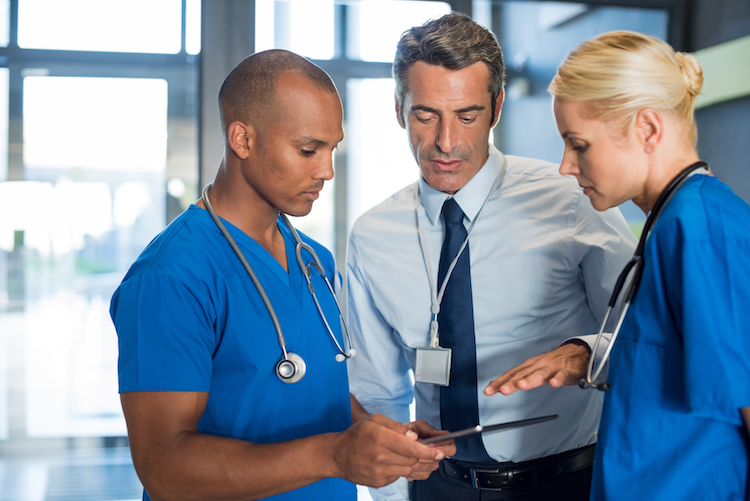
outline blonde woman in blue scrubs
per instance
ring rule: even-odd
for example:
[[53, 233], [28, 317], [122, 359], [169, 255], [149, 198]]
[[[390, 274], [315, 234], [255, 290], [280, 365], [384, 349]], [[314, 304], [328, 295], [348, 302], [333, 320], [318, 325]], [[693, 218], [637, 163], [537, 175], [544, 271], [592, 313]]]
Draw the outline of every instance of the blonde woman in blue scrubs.
[[[680, 186], [659, 215], [645, 244], [643, 278], [612, 350], [609, 371], [610, 390], [606, 396], [597, 449], [591, 498], [597, 500], [748, 499], [748, 458], [750, 419], [750, 207], [706, 169], [698, 169]], [[550, 86], [558, 129], [566, 144], [559, 172], [574, 175], [595, 208], [602, 211], [631, 200], [647, 214], [673, 179], [686, 168], [699, 162], [693, 108], [704, 78], [696, 58], [676, 51], [660, 40], [637, 33], [620, 31], [604, 34], [580, 45], [564, 60]]]

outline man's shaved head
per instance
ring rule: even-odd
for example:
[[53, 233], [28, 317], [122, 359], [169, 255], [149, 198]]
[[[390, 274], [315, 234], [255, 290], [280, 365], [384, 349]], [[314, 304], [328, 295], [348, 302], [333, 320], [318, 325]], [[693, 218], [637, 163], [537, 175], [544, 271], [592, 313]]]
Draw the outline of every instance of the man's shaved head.
[[274, 103], [277, 98], [275, 90], [277, 81], [282, 74], [289, 72], [298, 74], [300, 78], [306, 78], [322, 90], [331, 93], [337, 93], [335, 86], [326, 72], [305, 58], [285, 50], [275, 49], [257, 53], [245, 58], [224, 80], [219, 93], [219, 104], [222, 132], [226, 140], [228, 126], [233, 122], [240, 121], [251, 124], [257, 129], [270, 119]]

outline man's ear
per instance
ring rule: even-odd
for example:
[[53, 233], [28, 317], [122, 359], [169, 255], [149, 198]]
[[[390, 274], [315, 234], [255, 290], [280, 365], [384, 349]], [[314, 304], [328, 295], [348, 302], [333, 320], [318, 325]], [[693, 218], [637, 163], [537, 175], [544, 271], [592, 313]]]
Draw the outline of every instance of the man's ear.
[[502, 108], [504, 101], [504, 89], [502, 89], [499, 94], [496, 100], [495, 105], [495, 115], [492, 120], [491, 127], [495, 126], [499, 120], [501, 114]]
[[643, 146], [645, 151], [650, 153], [656, 150], [660, 144], [664, 136], [664, 118], [660, 112], [652, 108], [643, 108], [637, 113], [634, 126], [637, 137]]
[[400, 126], [405, 129], [405, 125], [401, 111], [401, 104], [397, 95], [394, 95], [395, 107], [395, 109], [397, 120]]
[[228, 126], [227, 133], [227, 145], [235, 154], [240, 159], [247, 159], [252, 148], [254, 147], [257, 136], [255, 128], [242, 122], [235, 121]]

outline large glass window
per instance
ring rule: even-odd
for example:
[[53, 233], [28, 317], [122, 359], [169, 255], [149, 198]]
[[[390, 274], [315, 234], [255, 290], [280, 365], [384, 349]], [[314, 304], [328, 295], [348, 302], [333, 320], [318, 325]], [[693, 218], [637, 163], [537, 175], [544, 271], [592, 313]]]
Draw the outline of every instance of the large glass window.
[[52, 452], [84, 437], [124, 437], [126, 430], [117, 392], [117, 338], [108, 313], [110, 297], [128, 269], [147, 243], [198, 195], [197, 119], [198, 55], [200, 48], [200, 0], [68, 1], [17, 0], [17, 19], [7, 19], [9, 1], [0, 0], [0, 46], [5, 25], [18, 27], [7, 32], [18, 37], [0, 49], [0, 99], [0, 401], [0, 456], [29, 447]]
[[394, 100], [394, 82], [391, 78], [373, 79], [360, 79], [352, 78], [347, 84], [349, 126], [347, 131], [349, 148], [348, 161], [352, 168], [348, 170], [347, 185], [349, 195], [348, 210], [348, 220], [350, 225], [365, 211], [379, 203], [399, 189], [419, 179], [419, 170], [410, 150], [406, 132], [399, 125], [396, 119]]
[[334, 0], [256, 0], [256, 16], [255, 20], [256, 34], [256, 51], [260, 51], [275, 48], [288, 50], [312, 59], [332, 59], [335, 55], [335, 13]]
[[185, 49], [188, 54], [195, 55], [200, 53], [201, 45], [201, 0], [186, 0], [186, 32], [185, 36], [186, 40], [186, 45]]
[[9, 42], [10, 34], [10, 0], [0, 0], [0, 47], [7, 47]]
[[28, 77], [23, 81], [24, 155], [25, 181], [7, 183], [8, 203], [27, 210], [11, 211], [21, 220], [5, 222], [23, 233], [25, 278], [24, 283], [27, 399], [26, 429], [28, 436], [116, 436], [126, 434], [117, 394], [117, 342], [108, 311], [110, 295], [142, 249], [164, 227], [167, 136], [167, 83], [160, 79], [122, 79], [74, 77]]
[[364, 0], [350, 4], [347, 10], [348, 39], [347, 54], [349, 59], [373, 62], [393, 62], [396, 45], [402, 33], [413, 26], [420, 25], [430, 19], [437, 18], [451, 11], [450, 5], [445, 2], [430, 1], [376, 0]]
[[182, 0], [131, 0], [124, 2], [93, 0], [19, 0], [18, 45], [23, 48], [36, 49], [151, 53], [178, 53], [181, 49], [181, 16]]

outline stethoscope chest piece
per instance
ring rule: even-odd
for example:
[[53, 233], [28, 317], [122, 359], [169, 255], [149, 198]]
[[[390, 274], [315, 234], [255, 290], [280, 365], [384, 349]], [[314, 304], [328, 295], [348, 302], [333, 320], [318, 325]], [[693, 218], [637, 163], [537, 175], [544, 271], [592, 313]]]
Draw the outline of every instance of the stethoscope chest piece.
[[281, 358], [277, 363], [275, 369], [277, 375], [282, 382], [290, 384], [300, 381], [306, 373], [306, 364], [303, 358], [296, 354], [291, 352], [288, 352], [286, 358]]

